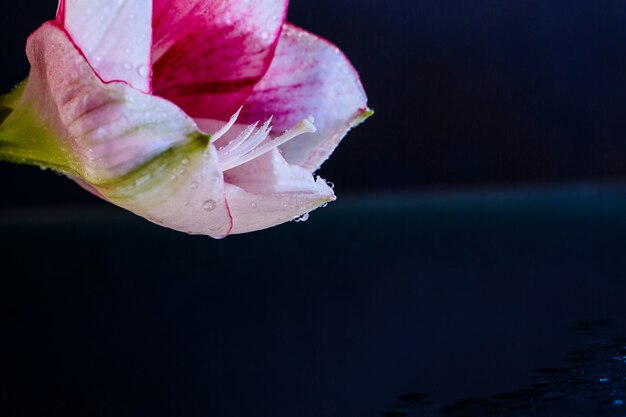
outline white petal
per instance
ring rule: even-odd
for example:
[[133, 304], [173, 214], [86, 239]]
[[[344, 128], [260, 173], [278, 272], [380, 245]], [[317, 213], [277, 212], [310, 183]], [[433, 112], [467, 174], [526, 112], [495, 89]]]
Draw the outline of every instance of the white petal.
[[225, 190], [233, 222], [233, 228], [231, 233], [242, 233], [267, 228], [296, 218], [326, 203], [335, 199], [333, 191], [321, 178], [315, 179], [307, 169], [298, 166], [288, 164], [281, 155], [279, 149], [275, 149], [245, 164], [225, 172]]

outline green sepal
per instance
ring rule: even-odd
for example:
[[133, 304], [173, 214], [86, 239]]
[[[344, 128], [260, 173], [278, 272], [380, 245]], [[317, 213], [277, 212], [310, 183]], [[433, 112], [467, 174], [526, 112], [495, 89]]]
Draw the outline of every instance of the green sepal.
[[26, 79], [19, 84], [9, 93], [0, 97], [0, 160], [21, 164], [33, 165], [54, 170], [62, 173], [77, 174], [76, 166], [70, 152], [66, 151], [56, 138], [55, 134], [51, 130], [32, 107], [27, 103], [21, 100], [27, 83]]

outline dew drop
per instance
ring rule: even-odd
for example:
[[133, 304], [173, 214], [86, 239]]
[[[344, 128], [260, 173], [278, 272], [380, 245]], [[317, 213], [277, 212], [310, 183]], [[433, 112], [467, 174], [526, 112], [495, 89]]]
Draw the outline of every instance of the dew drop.
[[215, 200], [211, 199], [204, 201], [203, 206], [202, 206], [205, 211], [210, 212], [214, 210], [216, 206], [216, 204]]
[[197, 181], [193, 181], [191, 184], [191, 189], [193, 190], [197, 190], [199, 186], [199, 185]]
[[144, 65], [140, 65], [138, 68], [138, 72], [140, 76], [144, 78], [148, 78], [150, 72], [148, 67]]
[[304, 222], [308, 220], [309, 218], [309, 213], [304, 213], [303, 215], [295, 219], [295, 222]]
[[255, 202], [251, 202], [250, 205], [250, 207], [255, 208], [257, 208], [257, 203]]
[[269, 33], [267, 31], [263, 31], [261, 35], [262, 39], [266, 41], [269, 39]]
[[184, 203], [184, 206], [188, 206], [189, 205], [189, 201], [184, 201], [183, 205]]
[[190, 164], [190, 160], [186, 158], [182, 160], [182, 164], [186, 166], [188, 166]]
[[327, 185], [332, 189], [336, 188], [335, 187], [334, 183], [332, 182], [327, 182]]

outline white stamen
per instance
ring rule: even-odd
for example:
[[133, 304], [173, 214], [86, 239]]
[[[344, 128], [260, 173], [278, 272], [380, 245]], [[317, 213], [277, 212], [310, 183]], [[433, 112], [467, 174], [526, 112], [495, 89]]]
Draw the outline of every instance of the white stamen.
[[232, 115], [228, 122], [219, 130], [211, 136], [212, 141], [214, 142], [218, 140], [229, 130], [230, 130], [235, 123], [240, 113], [243, 108], [243, 106], [238, 109], [236, 113]]
[[[250, 140], [254, 146], [243, 146], [238, 149], [246, 140], [250, 135], [251, 131], [255, 128], [257, 124], [251, 125], [253, 129], [248, 128], [244, 133], [250, 130], [243, 140], [238, 141], [239, 138], [232, 142], [225, 148], [218, 152], [220, 163], [220, 167], [222, 171], [234, 168], [259, 157], [298, 136], [305, 133], [313, 133], [317, 130], [312, 121], [312, 117], [301, 121], [297, 126], [274, 139], [261, 144], [269, 132], [269, 119]], [[236, 141], [238, 142], [228, 150], [226, 148], [230, 147]]]
[[273, 117], [270, 117], [255, 134], [246, 140], [237, 150], [237, 154], [243, 155], [253, 150], [258, 146], [266, 139], [270, 132], [271, 128], [270, 124]]
[[255, 129], [259, 122], [257, 122], [251, 125], [250, 125], [239, 134], [237, 138], [233, 139], [230, 143], [221, 149], [220, 148], [220, 153], [226, 155], [231, 153], [237, 149], [242, 143], [248, 139]]

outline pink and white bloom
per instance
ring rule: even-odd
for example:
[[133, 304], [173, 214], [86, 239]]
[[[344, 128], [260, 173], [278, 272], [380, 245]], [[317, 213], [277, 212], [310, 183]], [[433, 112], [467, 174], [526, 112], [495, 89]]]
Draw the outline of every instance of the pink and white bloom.
[[46, 22], [28, 38], [26, 52], [32, 68], [28, 80], [0, 100], [5, 119], [0, 127], [0, 159], [43, 166], [62, 172], [98, 196], [161, 225], [189, 233], [221, 237], [270, 227], [294, 219], [336, 198], [326, 182], [313, 174], [333, 151], [349, 129], [371, 115], [358, 75], [344, 55], [332, 44], [286, 22], [287, 0], [61, 0], [55, 21]]

